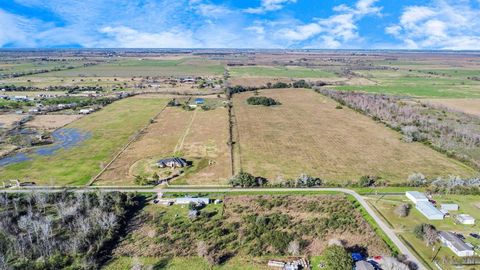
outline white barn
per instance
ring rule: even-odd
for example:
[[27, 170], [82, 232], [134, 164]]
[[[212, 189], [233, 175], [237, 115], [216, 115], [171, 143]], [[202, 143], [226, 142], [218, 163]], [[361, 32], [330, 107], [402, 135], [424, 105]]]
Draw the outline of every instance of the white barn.
[[434, 206], [434, 205], [427, 201], [428, 202], [421, 201], [415, 205], [416, 209], [424, 215], [427, 219], [432, 220], [443, 220], [444, 216], [444, 214]]
[[451, 249], [457, 256], [462, 257], [474, 256], [474, 252], [473, 248], [464, 242], [464, 241], [454, 234], [450, 232], [441, 231], [438, 236], [440, 241], [445, 245]]
[[414, 204], [417, 204], [419, 202], [428, 202], [428, 198], [422, 193], [417, 191], [407, 191], [406, 193], [406, 197], [410, 199]]
[[467, 214], [460, 214], [456, 216], [456, 220], [461, 224], [468, 225], [474, 225], [475, 223], [475, 218]]

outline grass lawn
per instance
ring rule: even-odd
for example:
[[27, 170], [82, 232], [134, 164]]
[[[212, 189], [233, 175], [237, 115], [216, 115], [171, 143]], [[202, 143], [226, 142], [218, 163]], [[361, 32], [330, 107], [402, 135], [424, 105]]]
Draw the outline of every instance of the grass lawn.
[[337, 77], [334, 73], [327, 71], [319, 69], [308, 68], [300, 67], [282, 67], [253, 66], [255, 67], [235, 67], [229, 68], [230, 74], [233, 77], [274, 77], [297, 78], [326, 78]]
[[52, 156], [35, 156], [33, 160], [10, 165], [0, 169], [0, 179], [15, 179], [35, 181], [37, 184], [80, 185], [86, 184], [113, 156], [137, 131], [148, 123], [149, 119], [159, 112], [167, 103], [167, 99], [150, 99], [128, 98], [114, 103], [97, 112], [82, 118], [66, 126], [66, 128], [76, 128], [84, 132], [89, 132], [92, 136], [79, 145], [67, 150], [60, 150]]
[[260, 95], [270, 97], [281, 102], [281, 105], [268, 107], [247, 105], [246, 99], [254, 93], [237, 94], [233, 97], [236, 120], [235, 131], [236, 160], [240, 162], [235, 167], [258, 176], [264, 176], [274, 183], [277, 178], [293, 178], [305, 173], [319, 177], [327, 181], [336, 182], [356, 181], [363, 175], [377, 175], [390, 182], [404, 182], [412, 172], [421, 172], [431, 177], [451, 174], [474, 175], [474, 170], [419, 143], [406, 143], [401, 140], [399, 134], [374, 121], [368, 117], [347, 108], [336, 109], [337, 103], [310, 90], [299, 89], [289, 90], [261, 90]]
[[406, 95], [418, 97], [458, 98], [480, 98], [480, 82], [467, 79], [463, 77], [455, 76], [450, 77], [425, 74], [426, 73], [410, 72], [407, 70], [373, 70], [371, 71], [358, 71], [356, 72], [377, 83], [377, 85], [358, 85], [338, 86], [334, 87], [339, 90], [353, 90], [370, 92], [375, 93], [386, 93], [398, 95]]

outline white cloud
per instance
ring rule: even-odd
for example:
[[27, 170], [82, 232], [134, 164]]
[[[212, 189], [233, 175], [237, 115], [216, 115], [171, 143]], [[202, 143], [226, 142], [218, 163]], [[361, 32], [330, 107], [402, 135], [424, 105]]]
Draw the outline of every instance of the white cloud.
[[151, 33], [141, 32], [131, 28], [122, 26], [120, 27], [112, 27], [108, 26], [100, 29], [100, 32], [107, 35], [108, 39], [100, 41], [98, 44], [91, 44], [97, 47], [111, 47], [134, 48], [187, 48], [198, 47], [198, 43], [192, 37], [192, 33], [188, 31], [166, 31], [158, 33]]
[[404, 8], [403, 12], [397, 24], [391, 25], [385, 28], [385, 32], [403, 42], [403, 48], [416, 49], [480, 49], [480, 13], [480, 9], [473, 6], [469, 0], [460, 1], [436, 0], [427, 5], [421, 6], [411, 6]]
[[357, 23], [364, 17], [368, 15], [380, 15], [381, 7], [375, 6], [376, 0], [358, 0], [353, 7], [345, 5], [341, 5], [334, 7], [335, 14], [329, 17], [316, 19], [315, 21], [307, 24], [296, 24], [285, 27], [277, 31], [276, 36], [291, 43], [296, 42], [302, 42], [313, 39], [304, 44], [306, 47], [329, 48], [338, 48], [343, 46], [348, 43], [352, 43], [356, 42], [358, 46], [361, 39], [359, 35]]
[[261, 4], [260, 7], [254, 8], [250, 8], [243, 10], [247, 13], [256, 14], [260, 14], [271, 11], [279, 10], [283, 8], [286, 4], [292, 3], [296, 3], [297, 0], [261, 0]]

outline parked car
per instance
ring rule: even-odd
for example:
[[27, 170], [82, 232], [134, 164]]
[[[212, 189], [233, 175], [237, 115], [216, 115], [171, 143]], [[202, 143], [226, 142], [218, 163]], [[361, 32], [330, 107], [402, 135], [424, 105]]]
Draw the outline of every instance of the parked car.
[[474, 238], [479, 239], [480, 239], [480, 235], [475, 233], [470, 233], [469, 235]]

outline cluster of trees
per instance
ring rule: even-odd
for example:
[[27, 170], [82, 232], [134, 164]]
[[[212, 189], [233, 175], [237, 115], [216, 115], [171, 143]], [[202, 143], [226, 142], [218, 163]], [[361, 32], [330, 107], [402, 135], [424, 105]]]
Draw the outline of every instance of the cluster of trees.
[[[238, 93], [263, 89], [271, 89], [292, 88], [312, 88], [312, 84], [302, 79], [294, 82], [290, 84], [291, 83], [277, 82], [273, 83], [269, 82], [264, 86], [256, 87], [246, 87], [238, 85], [237, 86], [229, 87], [226, 90], [227, 95], [231, 96], [232, 95], [236, 93]], [[317, 86], [322, 86], [326, 84], [322, 82], [318, 82], [314, 84]]]
[[126, 221], [137, 207], [138, 199], [133, 194], [113, 193], [73, 193], [62, 192], [49, 194], [43, 193], [19, 194], [12, 195], [4, 193], [0, 195], [0, 269], [62, 269], [66, 267], [70, 269], [98, 269], [115, 242]]
[[421, 187], [425, 187], [429, 193], [453, 194], [474, 195], [480, 195], [480, 176], [473, 177], [469, 178], [463, 178], [459, 176], [451, 175], [447, 177], [438, 177], [434, 179], [428, 179], [421, 173], [412, 173], [408, 178], [407, 182], [398, 184], [402, 186]]
[[42, 88], [30, 86], [29, 86], [4, 85], [6, 86], [0, 86], [1, 89], [7, 91], [7, 92], [14, 91], [22, 92], [23, 91], [30, 91], [28, 92], [37, 91], [65, 91], [71, 94], [85, 91], [89, 91], [100, 92], [104, 91], [103, 87], [99, 86], [49, 86], [45, 88]]
[[259, 187], [266, 186], [268, 182], [266, 178], [254, 176], [252, 174], [245, 172], [241, 171], [241, 172], [236, 175], [235, 175], [229, 180], [229, 184], [233, 186], [234, 187]]
[[273, 98], [261, 96], [252, 96], [254, 97], [250, 97], [247, 99], [247, 103], [251, 105], [258, 105], [269, 106], [280, 105], [281, 103]]
[[480, 167], [480, 160], [473, 153], [480, 150], [480, 119], [470, 115], [455, 111], [442, 107], [431, 105], [384, 94], [371, 94], [349, 91], [342, 91], [328, 90], [319, 90], [319, 92], [336, 100], [342, 105], [346, 105], [371, 117], [402, 133], [405, 141], [409, 142], [418, 141], [429, 145], [438, 150], [463, 161], [468, 161], [475, 165]]
[[311, 176], [306, 174], [301, 174], [298, 178], [294, 179], [290, 179], [279, 181], [281, 182], [274, 185], [274, 186], [283, 187], [321, 187], [324, 182], [323, 180], [318, 177]]
[[429, 224], [420, 224], [416, 226], [415, 226], [413, 230], [414, 235], [419, 239], [423, 239], [427, 246], [431, 246], [432, 245], [436, 242], [438, 237], [438, 233], [436, 229], [433, 225]]
[[116, 98], [110, 97], [102, 97], [98, 98], [90, 97], [56, 97], [54, 98], [50, 98], [42, 100], [41, 102], [43, 105], [47, 105], [70, 104], [76, 104], [76, 107], [81, 107], [97, 105], [104, 106], [110, 104], [116, 100]]

